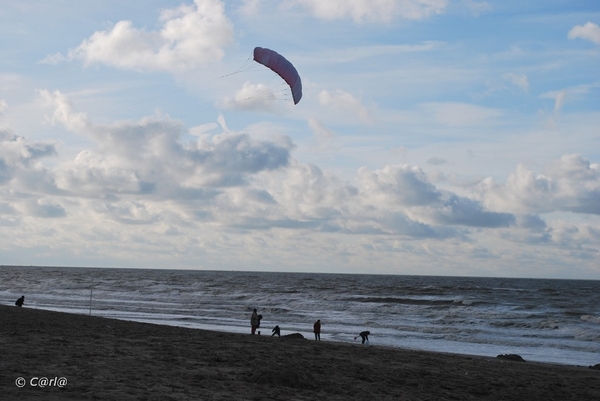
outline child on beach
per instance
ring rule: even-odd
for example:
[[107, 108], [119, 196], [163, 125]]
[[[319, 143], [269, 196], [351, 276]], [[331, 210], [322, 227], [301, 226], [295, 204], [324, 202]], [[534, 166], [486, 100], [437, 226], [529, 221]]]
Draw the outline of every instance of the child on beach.
[[272, 337], [276, 335], [279, 337], [281, 337], [280, 334], [280, 328], [277, 324], [272, 330]]
[[22, 296], [15, 302], [15, 305], [18, 307], [22, 307], [22, 306], [24, 303], [24, 298], [26, 297]]

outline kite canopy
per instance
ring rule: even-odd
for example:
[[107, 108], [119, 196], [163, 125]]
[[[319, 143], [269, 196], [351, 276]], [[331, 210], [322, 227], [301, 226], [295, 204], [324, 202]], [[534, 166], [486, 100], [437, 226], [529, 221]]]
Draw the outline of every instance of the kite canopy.
[[290, 87], [294, 104], [296, 104], [302, 99], [302, 86], [301, 79], [295, 67], [285, 58], [276, 52], [266, 48], [256, 47], [254, 50], [254, 60], [259, 63], [269, 68], [279, 75]]

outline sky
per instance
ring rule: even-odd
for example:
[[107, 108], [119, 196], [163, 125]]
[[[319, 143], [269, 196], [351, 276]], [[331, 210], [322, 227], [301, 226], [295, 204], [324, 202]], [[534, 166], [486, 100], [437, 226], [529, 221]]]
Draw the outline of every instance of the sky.
[[[502, 1], [462, 0], [152, 0], [124, 2], [120, 0], [2, 0], [0, 18], [0, 264], [387, 274], [600, 279], [600, 5], [586, 0]], [[303, 97], [296, 106], [282, 77], [251, 59], [256, 46], [276, 50], [294, 65], [302, 79]]]

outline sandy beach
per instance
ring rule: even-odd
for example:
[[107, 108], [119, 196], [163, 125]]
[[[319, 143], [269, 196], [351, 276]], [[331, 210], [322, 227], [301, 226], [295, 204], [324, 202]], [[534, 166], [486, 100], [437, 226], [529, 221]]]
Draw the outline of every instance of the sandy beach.
[[330, 342], [317, 342], [311, 339], [273, 338], [140, 323], [10, 306], [0, 306], [1, 395], [6, 400], [341, 400], [600, 400], [600, 371], [585, 367], [504, 360], [491, 356], [469, 356]]

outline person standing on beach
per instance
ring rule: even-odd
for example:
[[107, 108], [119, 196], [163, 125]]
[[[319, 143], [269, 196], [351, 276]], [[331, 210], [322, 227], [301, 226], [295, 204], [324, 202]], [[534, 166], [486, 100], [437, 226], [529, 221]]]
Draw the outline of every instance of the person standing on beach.
[[22, 307], [22, 306], [24, 303], [25, 298], [26, 297], [22, 296], [15, 302], [15, 305], [18, 307]]
[[259, 326], [260, 322], [257, 312], [257, 309], [254, 309], [252, 314], [251, 317], [251, 334], [254, 335], [256, 331], [256, 330]]
[[280, 328], [277, 324], [272, 330], [272, 337], [276, 335], [279, 337], [281, 337], [280, 334]]
[[320, 341], [320, 337], [321, 325], [320, 319], [316, 321], [313, 326], [313, 331], [315, 336], [315, 340], [316, 340]]

